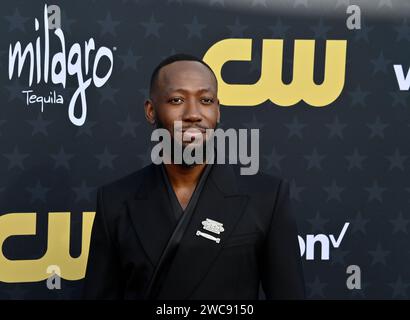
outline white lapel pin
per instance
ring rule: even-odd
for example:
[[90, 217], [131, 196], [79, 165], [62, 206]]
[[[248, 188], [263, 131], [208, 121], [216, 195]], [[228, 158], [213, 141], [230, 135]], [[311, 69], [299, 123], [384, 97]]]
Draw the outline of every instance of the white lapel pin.
[[217, 243], [221, 242], [220, 241], [220, 238], [217, 238], [213, 236], [206, 233], [200, 232], [202, 231], [197, 230], [196, 235], [198, 236], [202, 236], [208, 239], [215, 241]]
[[[207, 218], [206, 220], [202, 221], [203, 228], [208, 231], [212, 232], [216, 234], [219, 234], [224, 231], [223, 224], [214, 220]], [[209, 234], [197, 230], [196, 234], [197, 236], [201, 236], [214, 241], [217, 243], [220, 243], [220, 238], [215, 237]]]
[[214, 233], [219, 234], [224, 231], [223, 224], [214, 220], [207, 218], [206, 220], [202, 221], [203, 228], [206, 230]]

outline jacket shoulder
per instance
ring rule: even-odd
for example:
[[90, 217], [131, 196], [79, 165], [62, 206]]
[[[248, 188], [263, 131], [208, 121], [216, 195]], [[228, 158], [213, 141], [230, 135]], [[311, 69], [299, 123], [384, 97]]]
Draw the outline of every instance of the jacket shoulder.
[[104, 185], [98, 188], [98, 193], [101, 193], [101, 195], [104, 200], [105, 204], [120, 204], [129, 197], [137, 192], [139, 186], [142, 180], [145, 175], [149, 170], [150, 166], [147, 166], [141, 169], [140, 169], [118, 179]]
[[235, 175], [236, 175], [240, 190], [245, 191], [249, 193], [262, 193], [264, 194], [269, 193], [276, 192], [282, 184], [288, 184], [288, 181], [285, 179], [276, 175], [270, 174], [263, 171], [259, 171], [254, 175], [240, 175], [240, 167], [235, 165], [234, 168]]

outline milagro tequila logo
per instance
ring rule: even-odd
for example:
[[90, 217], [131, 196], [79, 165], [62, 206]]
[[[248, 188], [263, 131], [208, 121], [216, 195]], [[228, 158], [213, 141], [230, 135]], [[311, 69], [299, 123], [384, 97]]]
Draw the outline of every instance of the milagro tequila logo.
[[[108, 48], [103, 46], [98, 48], [95, 54], [94, 61], [90, 61], [91, 52], [96, 50], [94, 38], [84, 42], [84, 48], [78, 43], [74, 43], [71, 47], [67, 48], [64, 33], [59, 26], [53, 31], [59, 44], [60, 50], [56, 52], [50, 58], [50, 43], [48, 7], [46, 3], [44, 9], [44, 39], [39, 35], [34, 44], [31, 42], [27, 44], [23, 51], [20, 41], [17, 41], [14, 46], [10, 43], [9, 50], [9, 56], [8, 75], [10, 80], [12, 79], [17, 65], [17, 78], [20, 78], [24, 67], [28, 65], [28, 90], [21, 91], [25, 96], [27, 106], [36, 103], [41, 103], [41, 111], [43, 112], [45, 104], [63, 104], [64, 100], [62, 96], [54, 91], [47, 96], [37, 96], [31, 88], [35, 80], [36, 84], [45, 83], [61, 84], [63, 88], [66, 88], [66, 83], [69, 77], [76, 77], [76, 81], [78, 85], [69, 103], [68, 114], [70, 121], [77, 126], [82, 126], [86, 120], [87, 112], [87, 106], [86, 91], [89, 86], [93, 85], [98, 88], [104, 85], [111, 76], [113, 67], [113, 52]], [[97, 70], [100, 63], [104, 57], [108, 59], [109, 65], [108, 71], [101, 77], [97, 74]], [[80, 110], [78, 118], [75, 114], [76, 104], [80, 98]], [[34, 19], [35, 32], [39, 32], [40, 26], [38, 19]]]

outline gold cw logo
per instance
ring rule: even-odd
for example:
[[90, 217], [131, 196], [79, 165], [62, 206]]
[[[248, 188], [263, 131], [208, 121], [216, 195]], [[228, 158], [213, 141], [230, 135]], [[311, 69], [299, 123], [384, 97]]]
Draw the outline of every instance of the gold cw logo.
[[295, 40], [294, 46], [293, 81], [289, 84], [283, 84], [282, 77], [283, 39], [264, 39], [262, 46], [261, 74], [259, 80], [253, 84], [230, 84], [225, 82], [220, 74], [224, 64], [229, 61], [250, 61], [252, 54], [252, 39], [235, 39], [221, 40], [208, 49], [203, 59], [215, 72], [218, 82], [219, 97], [221, 104], [229, 106], [254, 106], [269, 100], [276, 105], [286, 107], [294, 105], [302, 100], [313, 107], [324, 107], [337, 99], [343, 88], [345, 79], [347, 40], [326, 40], [326, 47], [324, 81], [320, 84], [313, 83], [315, 40]]
[[[44, 280], [50, 277], [49, 266], [58, 265], [61, 270], [61, 278], [68, 280], [79, 280], [85, 277], [86, 268], [89, 252], [91, 233], [95, 212], [83, 212], [82, 235], [81, 253], [79, 257], [75, 258], [71, 257], [69, 252], [70, 244], [70, 212], [50, 212], [48, 216], [48, 231], [47, 250], [42, 258], [31, 260], [11, 260], [5, 257], [2, 248], [0, 251], [0, 281], [9, 283], [24, 282], [35, 282]], [[36, 235], [36, 213], [11, 213], [0, 216], [0, 249], [8, 237], [15, 236], [32, 235]]]

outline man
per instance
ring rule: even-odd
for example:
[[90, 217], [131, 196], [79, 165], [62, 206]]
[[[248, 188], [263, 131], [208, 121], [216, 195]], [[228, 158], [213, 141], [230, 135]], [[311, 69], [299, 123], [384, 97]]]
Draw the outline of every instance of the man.
[[[278, 178], [260, 173], [250, 176], [241, 176], [237, 167], [230, 164], [204, 163], [189, 165], [185, 163], [177, 164], [172, 162], [168, 164], [151, 164], [136, 172], [99, 189], [96, 214], [93, 229], [85, 285], [85, 297], [95, 299], [257, 299], [260, 282], [267, 299], [304, 299], [304, 284], [295, 222], [290, 212], [289, 191], [288, 183]], [[217, 96], [217, 80], [209, 66], [199, 59], [189, 55], [179, 54], [165, 59], [154, 71], [151, 78], [150, 99], [145, 100], [145, 116], [150, 124], [170, 131], [174, 144], [179, 142], [173, 134], [175, 121], [182, 121], [182, 131], [178, 132], [179, 138], [184, 137], [183, 148], [188, 147], [198, 129], [206, 142], [205, 129], [215, 129], [220, 119], [220, 108]]]

